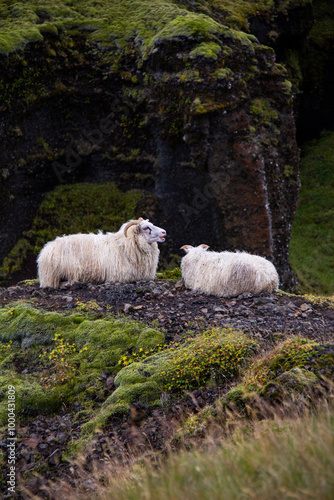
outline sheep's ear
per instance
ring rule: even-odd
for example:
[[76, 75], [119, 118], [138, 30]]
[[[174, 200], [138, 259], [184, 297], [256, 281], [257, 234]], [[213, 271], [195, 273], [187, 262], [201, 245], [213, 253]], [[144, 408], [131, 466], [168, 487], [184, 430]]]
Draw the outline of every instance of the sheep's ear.
[[209, 245], [203, 244], [198, 245], [205, 250], [208, 250], [209, 247], [210, 249]]
[[186, 252], [184, 253], [188, 253], [191, 248], [194, 248], [190, 245], [183, 245], [183, 246], [179, 248], [182, 249]]

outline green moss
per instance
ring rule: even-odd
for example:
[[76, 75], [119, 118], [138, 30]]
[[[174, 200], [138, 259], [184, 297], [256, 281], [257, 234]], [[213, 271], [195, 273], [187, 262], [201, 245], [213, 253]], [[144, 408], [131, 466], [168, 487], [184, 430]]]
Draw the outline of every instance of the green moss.
[[268, 382], [276, 378], [282, 373], [290, 370], [295, 367], [304, 368], [309, 362], [315, 350], [319, 344], [317, 342], [297, 337], [296, 338], [292, 337], [276, 347], [269, 354], [259, 361], [253, 364], [244, 378], [243, 383], [250, 389], [262, 386]]
[[290, 165], [284, 165], [284, 175], [288, 177], [293, 175], [294, 173], [294, 167]]
[[198, 97], [196, 97], [191, 104], [190, 109], [191, 114], [196, 115], [200, 115], [212, 112], [213, 111], [217, 111], [222, 110], [229, 105], [225, 102], [219, 102], [215, 101], [212, 97], [208, 97], [205, 99]]
[[292, 394], [299, 393], [297, 394], [307, 393], [311, 390], [316, 388], [319, 383], [317, 375], [303, 368], [295, 367], [290, 370], [286, 371], [277, 377], [274, 382], [268, 382], [260, 392], [261, 396], [268, 397], [275, 400], [282, 399], [289, 394], [290, 398]]
[[290, 262], [299, 282], [298, 293], [314, 293], [324, 295], [332, 295], [334, 291], [334, 228], [333, 223], [334, 209], [333, 205], [334, 193], [334, 132], [323, 133], [321, 139], [313, 141], [303, 147], [300, 170], [301, 185], [298, 208], [292, 228], [292, 233], [290, 247]]
[[106, 402], [105, 405], [113, 404], [114, 403], [118, 405], [120, 404], [128, 409], [131, 403], [138, 401], [144, 404], [159, 404], [161, 395], [161, 386], [157, 382], [150, 380], [152, 381], [137, 382], [132, 384], [128, 384], [120, 386]]
[[272, 107], [271, 103], [268, 99], [260, 98], [255, 98], [252, 102], [250, 106], [250, 112], [254, 115], [257, 122], [261, 124], [267, 126], [271, 126], [272, 122], [277, 121], [279, 116], [277, 111]]
[[233, 405], [239, 409], [241, 409], [246, 405], [247, 401], [247, 393], [244, 387], [245, 386], [240, 386], [232, 388], [229, 392], [228, 392], [224, 401], [228, 406], [232, 403], [234, 404]]
[[145, 351], [154, 348], [163, 344], [165, 337], [163, 333], [157, 330], [148, 327], [141, 330], [137, 341], [135, 347], [135, 351], [138, 352], [141, 350]]
[[284, 89], [288, 96], [291, 96], [292, 84], [289, 80], [285, 80], [282, 85], [283, 89]]
[[288, 339], [267, 354], [263, 356], [247, 368], [239, 384], [233, 388], [222, 398], [216, 402], [217, 418], [221, 417], [225, 423], [225, 411], [232, 412], [238, 418], [252, 419], [256, 415], [261, 419], [265, 414], [267, 419], [268, 402], [283, 404], [287, 412], [290, 407], [294, 415], [297, 408], [306, 408], [311, 407], [322, 398], [330, 397], [334, 376], [334, 344], [322, 344], [298, 337]]
[[112, 321], [102, 320], [95, 320], [93, 330], [91, 321], [85, 320], [69, 338], [75, 341], [79, 349], [85, 349], [75, 359], [79, 360], [81, 369], [99, 368], [103, 367], [113, 372], [118, 371], [120, 367], [118, 363], [122, 355], [132, 350], [137, 352], [141, 349], [144, 350], [149, 349], [164, 343], [164, 334], [151, 328], [144, 328], [138, 323], [127, 321], [116, 320]]
[[231, 69], [227, 68], [220, 68], [214, 72], [212, 76], [214, 77], [212, 78], [219, 79], [228, 81], [232, 81], [234, 79], [234, 75]]
[[[45, 33], [65, 29], [87, 31], [90, 38], [106, 46], [111, 46], [116, 44], [118, 48], [124, 49], [129, 45], [129, 41], [132, 37], [140, 47], [143, 55], [147, 54], [153, 48], [156, 41], [167, 38], [173, 38], [182, 36], [210, 38], [215, 33], [223, 33], [227, 36], [238, 37], [245, 43], [250, 44], [249, 38], [243, 34], [239, 34], [230, 28], [224, 27], [205, 14], [191, 12], [171, 1], [165, 0], [122, 0], [110, 2], [106, 0], [102, 0], [98, 3], [92, 0], [70, 4], [64, 0], [45, 0], [37, 3], [30, 0], [26, 2], [3, 6], [1, 10], [2, 26], [0, 41], [0, 52], [7, 53], [18, 49], [27, 43], [43, 39]], [[49, 18], [43, 23], [39, 23], [39, 15], [40, 11]]]
[[[101, 373], [106, 370], [114, 374], [122, 368], [119, 362], [122, 356], [155, 348], [164, 343], [164, 333], [137, 322], [126, 319], [95, 319], [85, 314], [75, 314], [67, 315], [36, 310], [26, 304], [0, 309], [0, 353], [0, 418], [3, 417], [7, 405], [6, 394], [8, 384], [14, 385], [17, 393], [17, 418], [20, 419], [22, 415], [51, 414], [59, 410], [62, 405], [70, 405], [75, 402], [91, 409], [91, 415], [93, 419], [95, 407], [99, 413], [100, 404], [107, 398], [108, 392], [105, 385], [100, 379]], [[63, 346], [70, 345], [54, 362], [47, 354], [57, 349], [54, 343], [55, 337], [64, 339]], [[148, 386], [140, 388], [145, 402], [151, 399], [151, 386], [157, 387], [151, 380]], [[132, 396], [122, 394], [126, 402], [130, 401], [138, 389], [134, 388], [129, 391]], [[58, 378], [52, 376], [58, 373], [62, 374]], [[152, 391], [154, 400], [156, 393]]]
[[229, 392], [224, 400], [227, 405], [233, 403], [238, 409], [245, 409], [247, 405], [253, 405], [258, 396], [273, 400], [291, 400], [299, 395], [303, 397], [313, 391], [318, 390], [321, 386], [325, 392], [323, 380], [334, 380], [334, 344], [322, 344], [302, 338], [297, 337], [288, 339], [279, 345], [269, 353], [253, 363], [246, 371], [240, 384]]
[[63, 405], [76, 398], [77, 392], [74, 386], [69, 384], [52, 387], [46, 387], [41, 384], [39, 378], [34, 375], [27, 375], [23, 376], [13, 371], [6, 370], [5, 374], [0, 376], [0, 425], [5, 425], [6, 420], [8, 413], [8, 386], [15, 387], [15, 402], [16, 418], [17, 422], [24, 421], [25, 418], [42, 414], [53, 414], [59, 411]]
[[10, 308], [0, 309], [0, 341], [7, 341], [11, 340], [17, 342], [23, 350], [34, 345], [47, 345], [51, 343], [53, 336], [56, 331], [68, 332], [74, 328], [78, 328], [78, 321], [83, 320], [76, 315], [70, 317], [66, 317], [56, 313], [41, 313], [37, 310], [25, 305], [21, 305]]
[[298, 5], [303, 5], [312, 3], [312, 0], [243, 0], [208, 0], [209, 6], [214, 10], [224, 13], [225, 21], [232, 26], [247, 30], [249, 29], [248, 23], [248, 19], [257, 15], [264, 15], [267, 17], [271, 15], [274, 18], [279, 13], [285, 13], [289, 7], [295, 7]]
[[28, 255], [37, 255], [46, 242], [64, 234], [95, 232], [99, 230], [115, 232], [125, 221], [137, 217], [136, 208], [139, 202], [143, 203], [145, 198], [141, 190], [131, 190], [127, 192], [121, 192], [114, 183], [93, 184], [81, 183], [70, 185], [60, 185], [53, 191], [48, 193], [41, 204], [30, 230], [25, 233], [25, 237], [20, 239], [4, 260], [0, 269], [0, 282], [7, 280], [15, 272], [21, 269]]
[[214, 42], [204, 43], [204, 42], [200, 44], [189, 53], [189, 55], [191, 59], [195, 59], [197, 57], [204, 57], [204, 58], [216, 60], [218, 57], [218, 55], [221, 51], [221, 46], [218, 44]]

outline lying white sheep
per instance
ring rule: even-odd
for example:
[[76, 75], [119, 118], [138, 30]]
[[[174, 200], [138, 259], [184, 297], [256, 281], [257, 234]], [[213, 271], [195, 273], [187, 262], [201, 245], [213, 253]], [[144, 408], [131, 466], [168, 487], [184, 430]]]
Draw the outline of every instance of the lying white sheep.
[[271, 292], [277, 290], [279, 285], [279, 278], [276, 270], [273, 264], [264, 258], [244, 252], [207, 252], [209, 246], [202, 244], [196, 247], [185, 245], [181, 247], [186, 253], [181, 262], [182, 275], [185, 286], [195, 291], [202, 292], [209, 295], [215, 295], [221, 297], [234, 297], [246, 293], [258, 293], [266, 291]]
[[97, 283], [110, 282], [129, 282], [137, 280], [147, 280], [154, 279], [159, 259], [159, 251], [157, 242], [164, 242], [166, 231], [141, 218], [122, 225], [117, 233], [77, 234], [59, 237], [44, 246], [37, 258], [40, 286], [58, 288], [62, 280]]

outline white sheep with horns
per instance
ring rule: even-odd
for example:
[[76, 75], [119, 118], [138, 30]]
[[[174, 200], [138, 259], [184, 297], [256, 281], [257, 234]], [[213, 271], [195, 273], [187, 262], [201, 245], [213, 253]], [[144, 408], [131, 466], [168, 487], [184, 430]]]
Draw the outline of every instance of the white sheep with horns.
[[275, 267], [271, 262], [262, 257], [244, 252], [230, 252], [226, 251], [220, 252], [207, 251], [210, 246], [203, 244], [196, 247], [185, 245], [181, 247], [186, 253], [181, 262], [182, 276], [186, 287], [209, 295], [228, 298], [237, 296], [241, 294], [249, 293], [253, 294], [263, 292], [271, 292], [277, 290], [279, 285], [279, 278]]
[[40, 287], [48, 287], [59, 288], [61, 281], [65, 280], [71, 282], [77, 281], [86, 283], [123, 282], [154, 279], [159, 259], [159, 251], [157, 242], [164, 242], [167, 232], [140, 217], [138, 220], [132, 220], [122, 225], [118, 232], [114, 233], [82, 234], [76, 234], [59, 237], [45, 244], [37, 259]]

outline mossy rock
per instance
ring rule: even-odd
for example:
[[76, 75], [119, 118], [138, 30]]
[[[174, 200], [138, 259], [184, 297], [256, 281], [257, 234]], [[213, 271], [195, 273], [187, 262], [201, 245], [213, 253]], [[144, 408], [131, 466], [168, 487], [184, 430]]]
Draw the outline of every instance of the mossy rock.
[[333, 382], [334, 376], [334, 344], [322, 344], [303, 338], [296, 337], [286, 340], [278, 346], [270, 353], [254, 363], [246, 371], [240, 384], [229, 391], [222, 401], [225, 406], [235, 408], [244, 415], [248, 415], [252, 408], [261, 407], [261, 399], [273, 402], [289, 402], [297, 399], [312, 400], [311, 396], [316, 394], [325, 396]]
[[[100, 378], [102, 372], [116, 373], [121, 369], [120, 358], [132, 353], [150, 351], [164, 344], [164, 333], [132, 320], [108, 318], [102, 320], [89, 317], [87, 313], [67, 315], [58, 313], [50, 313], [32, 308], [27, 304], [0, 309], [0, 412], [5, 412], [7, 402], [6, 395], [8, 384], [14, 385], [16, 390], [17, 414], [18, 420], [23, 415], [51, 414], [59, 410], [63, 404], [69, 406], [75, 402], [81, 404], [83, 408], [89, 408], [93, 417], [95, 409], [100, 407], [110, 393]], [[153, 402], [157, 395], [156, 385], [151, 380], [146, 388], [141, 388], [145, 401]], [[124, 395], [126, 403], [135, 397], [137, 389], [130, 390], [132, 396]], [[149, 393], [152, 385], [152, 397]]]
[[7, 394], [9, 385], [15, 387], [15, 414], [18, 421], [23, 417], [24, 418], [42, 414], [52, 414], [57, 412], [62, 408], [62, 403], [70, 398], [73, 388], [62, 386], [64, 387], [47, 388], [41, 385], [37, 378], [29, 377], [21, 377], [17, 374], [7, 374], [0, 377], [0, 427], [5, 425], [8, 414], [8, 403]]
[[139, 401], [144, 404], [160, 404], [160, 398], [162, 393], [161, 388], [162, 387], [155, 382], [156, 381], [151, 380], [143, 382], [138, 382], [131, 384], [123, 385], [118, 388], [108, 399], [103, 406], [106, 406], [112, 403], [126, 405], [129, 409], [130, 404]]
[[313, 352], [310, 361], [309, 365], [309, 369], [313, 372], [320, 378], [332, 380], [334, 379], [334, 344], [324, 344], [316, 347]]
[[51, 343], [54, 333], [60, 331], [64, 333], [69, 331], [78, 327], [78, 324], [85, 319], [78, 315], [74, 315], [67, 317], [57, 313], [49, 312], [42, 313], [36, 309], [28, 306], [21, 305], [10, 308], [0, 309], [0, 341], [7, 341], [11, 340], [19, 343], [22, 349], [26, 349], [35, 345], [47, 345]]
[[224, 402], [226, 403], [226, 406], [230, 406], [240, 410], [244, 408], [247, 403], [251, 401], [253, 396], [252, 397], [252, 393], [249, 393], [244, 387], [240, 386], [233, 388], [227, 393], [226, 398], [224, 398]]
[[220, 413], [228, 411], [227, 412], [232, 415], [236, 418], [250, 418], [254, 417], [258, 413], [257, 408], [261, 406], [261, 397], [258, 392], [249, 389], [241, 383], [237, 386], [233, 388], [223, 397], [216, 401], [215, 406], [219, 409]]
[[208, 43], [202, 43], [200, 44], [191, 51], [189, 55], [190, 59], [194, 59], [198, 57], [203, 57], [203, 58], [216, 60], [218, 58], [218, 54], [220, 53], [222, 49], [220, 45], [214, 42], [210, 42]]
[[[31, 2], [27, 4], [18, 4], [3, 7], [1, 13], [4, 20], [0, 41], [0, 52], [7, 54], [20, 48], [29, 43], [43, 40], [44, 36], [50, 33], [55, 34], [64, 30], [78, 30], [86, 33], [87, 38], [109, 48], [117, 46], [118, 50], [126, 50], [129, 46], [131, 40], [135, 39], [136, 45], [140, 47], [143, 58], [153, 49], [159, 40], [183, 37], [192, 37], [209, 38], [215, 33], [225, 33], [230, 36], [238, 36], [237, 32], [230, 28], [223, 26], [206, 14], [189, 11], [169, 0], [157, 0], [153, 2], [146, 0], [116, 0], [112, 2], [103, 0], [98, 4], [92, 0], [88, 0], [79, 6], [75, 3], [70, 5], [63, 0], [52, 1], [46, 0], [43, 2], [44, 22], [39, 23], [40, 11], [40, 6]], [[246, 41], [246, 35], [242, 33]]]
[[144, 382], [160, 373], [164, 364], [169, 362], [172, 357], [171, 351], [164, 351], [166, 352], [155, 354], [140, 362], [133, 363], [126, 367], [121, 370], [117, 375], [115, 379], [115, 384], [117, 387], [131, 385]]
[[116, 320], [112, 321], [104, 320], [95, 320], [93, 328], [91, 321], [85, 320], [76, 330], [74, 334], [70, 336], [70, 340], [74, 340], [82, 351], [77, 357], [83, 369], [102, 366], [116, 372], [119, 368], [118, 363], [122, 355], [131, 351], [137, 352], [155, 347], [164, 343], [165, 337], [163, 333], [152, 328], [146, 328], [139, 323], [128, 321]]
[[291, 398], [297, 394], [307, 395], [316, 389], [316, 387], [319, 383], [319, 378], [313, 373], [303, 368], [295, 367], [288, 371], [283, 373], [273, 381], [266, 384], [261, 391], [260, 395], [267, 399], [278, 401], [281, 401], [287, 398]]
[[242, 382], [250, 390], [261, 390], [265, 384], [276, 379], [283, 373], [297, 367], [304, 368], [309, 364], [315, 351], [319, 348], [319, 343], [305, 338], [297, 337], [291, 337], [278, 345], [269, 353], [254, 363], [245, 374]]
[[268, 99], [260, 98], [255, 98], [251, 103], [250, 108], [250, 112], [254, 115], [256, 123], [260, 123], [265, 126], [269, 126], [273, 123], [277, 121], [279, 117], [278, 113], [272, 105], [272, 103]]

